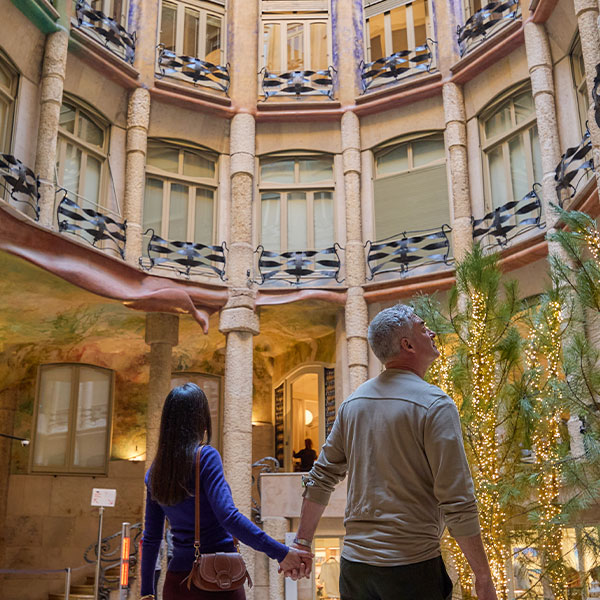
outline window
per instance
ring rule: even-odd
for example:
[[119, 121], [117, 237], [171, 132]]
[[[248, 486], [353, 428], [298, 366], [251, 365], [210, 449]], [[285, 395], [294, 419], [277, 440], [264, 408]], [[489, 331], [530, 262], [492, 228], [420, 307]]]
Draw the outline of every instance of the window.
[[263, 1], [262, 25], [263, 35], [262, 64], [269, 72], [280, 74], [296, 70], [312, 70], [317, 71], [327, 69], [330, 63], [328, 7], [326, 2], [308, 2], [301, 0], [295, 3], [298, 9], [293, 12], [278, 10], [278, 0]]
[[48, 364], [40, 367], [38, 374], [38, 387], [31, 469], [36, 472], [102, 474], [107, 473], [110, 444], [114, 379], [112, 371], [91, 365], [77, 364]]
[[394, 2], [370, 2], [365, 5], [367, 51], [368, 61], [374, 61], [401, 51], [410, 50], [425, 44], [430, 35], [430, 11], [429, 0], [417, 0], [406, 2], [406, 0], [398, 0]]
[[393, 143], [375, 153], [374, 207], [375, 215], [375, 236], [378, 241], [406, 232], [438, 228], [450, 222], [445, 149], [443, 136], [440, 132], [401, 143]]
[[263, 159], [260, 168], [261, 205], [260, 210], [261, 234], [261, 244], [268, 250], [278, 252], [290, 250], [321, 249], [331, 247], [334, 242], [334, 199], [333, 162], [331, 157], [325, 156], [287, 158]]
[[585, 131], [588, 111], [589, 107], [589, 99], [583, 58], [580, 38], [578, 37], [571, 52], [571, 62], [573, 79], [577, 97], [580, 125], [582, 136]]
[[472, 15], [481, 10], [484, 6], [488, 4], [488, 2], [484, 0], [464, 0], [464, 20], [467, 21]]
[[11, 148], [12, 132], [14, 113], [14, 109], [17, 91], [18, 78], [16, 70], [11, 67], [8, 62], [2, 59], [2, 55], [0, 53], [0, 152], [5, 153], [9, 153]]
[[160, 237], [173, 241], [199, 242], [208, 245], [213, 244], [216, 214], [215, 204], [217, 181], [216, 156], [191, 147], [184, 147], [151, 140], [148, 144], [143, 224], [145, 230], [151, 228]]
[[166, 49], [174, 52], [178, 55], [190, 56], [215, 64], [224, 64], [224, 45], [223, 40], [224, 2], [204, 2], [200, 1], [178, 2], [163, 0], [161, 7], [161, 12], [159, 42], [164, 45]]
[[493, 209], [508, 202], [521, 200], [531, 189], [534, 182], [541, 182], [543, 173], [541, 162], [541, 156], [534, 104], [531, 90], [521, 90], [498, 102], [480, 118], [483, 141], [484, 169], [484, 176], [486, 184], [486, 196]]
[[104, 172], [107, 155], [107, 127], [89, 112], [69, 100], [62, 104], [60, 111], [57, 156], [57, 178], [58, 184], [67, 190], [70, 198], [85, 208], [91, 208], [96, 211], [102, 202], [104, 183]]
[[94, 10], [98, 10], [116, 21], [127, 29], [128, 0], [91, 0], [90, 4]]

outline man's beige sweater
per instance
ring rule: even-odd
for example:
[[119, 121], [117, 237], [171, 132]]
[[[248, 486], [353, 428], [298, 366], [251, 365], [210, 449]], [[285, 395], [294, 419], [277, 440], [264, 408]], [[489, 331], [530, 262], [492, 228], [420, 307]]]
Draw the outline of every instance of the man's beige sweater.
[[346, 535], [342, 555], [347, 560], [378, 566], [393, 566], [417, 563], [440, 555], [440, 540], [445, 524], [454, 537], [478, 535], [480, 530], [473, 484], [464, 449], [458, 412], [454, 402], [441, 390], [409, 371], [389, 369], [362, 385], [341, 405], [332, 430], [313, 468], [304, 478], [306, 499], [326, 505], [335, 485], [348, 474], [348, 488], [345, 518]]

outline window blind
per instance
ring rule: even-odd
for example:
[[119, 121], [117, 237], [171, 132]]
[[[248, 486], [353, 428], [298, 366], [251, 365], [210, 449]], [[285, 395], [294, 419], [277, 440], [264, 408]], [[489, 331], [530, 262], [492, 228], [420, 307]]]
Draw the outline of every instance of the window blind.
[[367, 19], [375, 15], [389, 11], [397, 7], [408, 4], [412, 4], [415, 0], [363, 0], [364, 14]]

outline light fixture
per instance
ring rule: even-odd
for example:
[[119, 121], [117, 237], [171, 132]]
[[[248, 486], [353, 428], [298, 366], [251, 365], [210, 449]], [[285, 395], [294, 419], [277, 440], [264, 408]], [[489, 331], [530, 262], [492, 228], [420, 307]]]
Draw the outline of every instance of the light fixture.
[[306, 409], [305, 410], [305, 425], [307, 425], [307, 426], [311, 424], [313, 420], [313, 414], [310, 410]]

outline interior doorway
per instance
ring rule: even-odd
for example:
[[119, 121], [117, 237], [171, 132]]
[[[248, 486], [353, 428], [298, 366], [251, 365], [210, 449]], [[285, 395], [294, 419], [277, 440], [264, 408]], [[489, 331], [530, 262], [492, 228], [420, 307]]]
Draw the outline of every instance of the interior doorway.
[[315, 373], [305, 373], [290, 382], [291, 411], [293, 411], [292, 424], [292, 471], [307, 471], [312, 464], [306, 455], [310, 454], [310, 450], [317, 452], [320, 447], [320, 431], [319, 398], [320, 394], [319, 383], [319, 375]]

